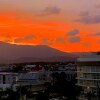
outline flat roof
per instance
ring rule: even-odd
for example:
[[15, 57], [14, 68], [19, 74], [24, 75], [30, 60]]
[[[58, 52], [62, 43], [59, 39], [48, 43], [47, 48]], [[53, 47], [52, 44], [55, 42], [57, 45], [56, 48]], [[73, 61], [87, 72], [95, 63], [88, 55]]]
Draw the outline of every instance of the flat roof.
[[17, 75], [17, 73], [9, 72], [0, 72], [0, 75]]
[[91, 55], [89, 56], [83, 56], [77, 59], [78, 62], [97, 62], [95, 61], [99, 62], [100, 60], [100, 55]]

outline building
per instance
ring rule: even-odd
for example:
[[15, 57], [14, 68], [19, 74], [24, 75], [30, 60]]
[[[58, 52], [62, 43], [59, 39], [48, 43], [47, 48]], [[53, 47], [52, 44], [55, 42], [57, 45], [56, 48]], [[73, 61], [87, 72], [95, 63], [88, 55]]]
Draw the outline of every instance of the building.
[[58, 72], [59, 73], [64, 72], [66, 75], [67, 81], [70, 81], [74, 79], [76, 75], [76, 64], [68, 63], [70, 64], [57, 65], [57, 67], [56, 65], [57, 69], [51, 72], [54, 73]]
[[16, 65], [12, 65], [6, 64], [8, 65], [4, 65], [0, 66], [0, 72], [11, 72], [12, 71], [15, 66], [16, 68]]
[[78, 58], [77, 63], [77, 85], [82, 87], [81, 97], [80, 95], [80, 98], [79, 96], [80, 100], [100, 100], [100, 98], [97, 96], [100, 95], [100, 55], [92, 54], [94, 55], [86, 56]]
[[47, 86], [50, 81], [51, 81], [50, 78], [49, 72], [44, 70], [37, 67], [36, 68], [34, 67], [30, 70], [32, 71], [24, 72], [20, 72], [18, 75], [18, 84], [21, 86], [26, 86], [30, 87], [31, 86], [32, 93], [33, 92], [42, 91], [46, 88], [46, 84]]
[[7, 72], [0, 72], [0, 89], [4, 91], [8, 88], [11, 88], [11, 86], [13, 90], [16, 91], [16, 89], [18, 77], [17, 78], [18, 74], [17, 73]]

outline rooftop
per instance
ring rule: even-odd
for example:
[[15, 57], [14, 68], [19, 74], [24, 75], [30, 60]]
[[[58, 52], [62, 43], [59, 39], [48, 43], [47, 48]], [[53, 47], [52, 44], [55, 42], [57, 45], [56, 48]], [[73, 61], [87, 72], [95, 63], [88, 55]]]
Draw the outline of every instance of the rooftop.
[[85, 62], [89, 62], [98, 61], [96, 62], [100, 61], [100, 55], [92, 55], [88, 56], [83, 56], [77, 59], [77, 61]]

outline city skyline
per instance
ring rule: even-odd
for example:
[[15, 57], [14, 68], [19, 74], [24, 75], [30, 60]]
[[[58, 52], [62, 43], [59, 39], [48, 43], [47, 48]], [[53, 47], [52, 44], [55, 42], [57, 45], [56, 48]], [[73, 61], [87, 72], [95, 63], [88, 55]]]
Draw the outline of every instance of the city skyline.
[[100, 1], [96, 0], [85, 0], [83, 1], [77, 0], [73, 2], [73, 0], [0, 0], [0, 40], [6, 42], [16, 44], [21, 44], [28, 45], [26, 44], [33, 45], [47, 45], [62, 51], [69, 52], [98, 51], [100, 50], [100, 28], [99, 30], [100, 22], [100, 12], [99, 14], [100, 6]]

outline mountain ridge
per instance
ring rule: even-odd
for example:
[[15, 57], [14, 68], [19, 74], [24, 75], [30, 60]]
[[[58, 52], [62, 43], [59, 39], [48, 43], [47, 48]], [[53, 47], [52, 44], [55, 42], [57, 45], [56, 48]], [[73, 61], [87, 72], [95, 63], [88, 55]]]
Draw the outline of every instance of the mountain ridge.
[[0, 59], [1, 59], [0, 63], [3, 62], [10, 62], [8, 63], [17, 62], [24, 62], [28, 61], [26, 62], [43, 61], [66, 61], [73, 60], [77, 57], [73, 55], [73, 54], [61, 51], [50, 47], [45, 45], [34, 45], [36, 46], [32, 45], [21, 45], [13, 44], [2, 42], [0, 42]]

